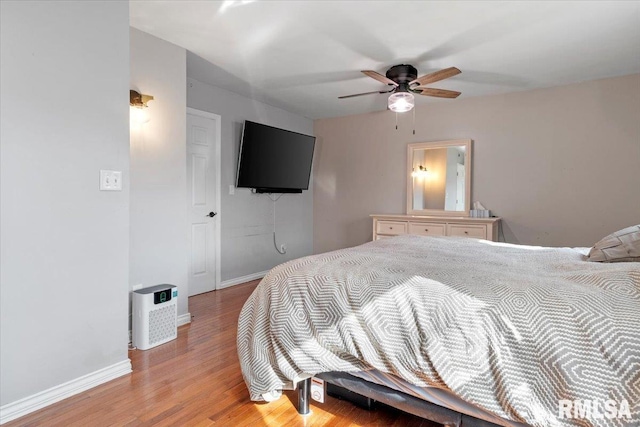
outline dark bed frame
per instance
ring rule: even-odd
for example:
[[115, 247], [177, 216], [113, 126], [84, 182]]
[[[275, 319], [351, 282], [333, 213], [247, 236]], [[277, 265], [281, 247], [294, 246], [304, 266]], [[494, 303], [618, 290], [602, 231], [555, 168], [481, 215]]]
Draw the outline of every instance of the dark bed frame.
[[[382, 403], [408, 413], [442, 424], [447, 427], [499, 427], [498, 425], [473, 417], [466, 415], [381, 385], [370, 382], [343, 372], [329, 372], [315, 375], [316, 377], [354, 393]], [[309, 405], [311, 396], [310, 387], [311, 379], [309, 378], [298, 383], [298, 414], [305, 415], [310, 413]]]

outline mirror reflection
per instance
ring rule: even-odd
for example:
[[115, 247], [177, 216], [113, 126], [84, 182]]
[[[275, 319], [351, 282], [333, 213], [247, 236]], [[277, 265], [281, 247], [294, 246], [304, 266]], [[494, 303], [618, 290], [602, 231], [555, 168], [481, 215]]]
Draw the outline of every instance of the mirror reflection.
[[471, 188], [471, 155], [472, 139], [460, 139], [459, 140], [439, 141], [407, 144], [407, 213], [417, 215], [469, 216]]
[[413, 149], [412, 170], [411, 174], [412, 184], [412, 204], [413, 210], [438, 210], [464, 212], [470, 208], [465, 204], [466, 196], [466, 178], [465, 155], [467, 147], [463, 145], [458, 146], [451, 146], [417, 149]]

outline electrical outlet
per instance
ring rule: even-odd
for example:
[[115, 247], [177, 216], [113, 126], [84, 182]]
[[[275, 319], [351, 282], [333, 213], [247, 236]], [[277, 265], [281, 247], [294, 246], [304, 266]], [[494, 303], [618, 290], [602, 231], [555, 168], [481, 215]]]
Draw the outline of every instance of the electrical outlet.
[[229, 185], [229, 195], [234, 195], [235, 193], [235, 186], [233, 185]]
[[286, 244], [281, 244], [280, 249], [281, 252], [286, 252], [287, 248]]

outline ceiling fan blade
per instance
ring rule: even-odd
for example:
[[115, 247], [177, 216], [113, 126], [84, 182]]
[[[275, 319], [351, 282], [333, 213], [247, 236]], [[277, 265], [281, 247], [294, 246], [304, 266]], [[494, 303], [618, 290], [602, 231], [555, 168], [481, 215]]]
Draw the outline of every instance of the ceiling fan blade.
[[374, 71], [370, 70], [364, 70], [361, 72], [368, 76], [385, 84], [392, 85], [397, 87], [398, 85], [399, 84], [390, 79]]
[[381, 94], [393, 92], [394, 89], [387, 91], [377, 91], [362, 93], [350, 95], [343, 96], [337, 97], [340, 99], [350, 98], [355, 97], [373, 94]]
[[422, 76], [410, 82], [409, 85], [415, 84], [424, 85], [436, 82], [444, 79], [449, 78], [461, 73], [461, 71], [455, 67], [451, 67], [439, 71]]
[[421, 95], [436, 97], [445, 98], [457, 98], [462, 92], [432, 88], [418, 86], [420, 87], [412, 88]]

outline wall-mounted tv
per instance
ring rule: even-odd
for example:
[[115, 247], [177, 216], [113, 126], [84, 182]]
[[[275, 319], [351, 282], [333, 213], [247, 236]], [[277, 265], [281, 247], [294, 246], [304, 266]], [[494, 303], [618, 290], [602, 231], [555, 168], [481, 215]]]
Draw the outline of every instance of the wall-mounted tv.
[[236, 187], [243, 188], [251, 188], [260, 193], [301, 193], [303, 189], [308, 191], [315, 141], [315, 137], [281, 129], [249, 121], [245, 121], [243, 130], [238, 162]]

